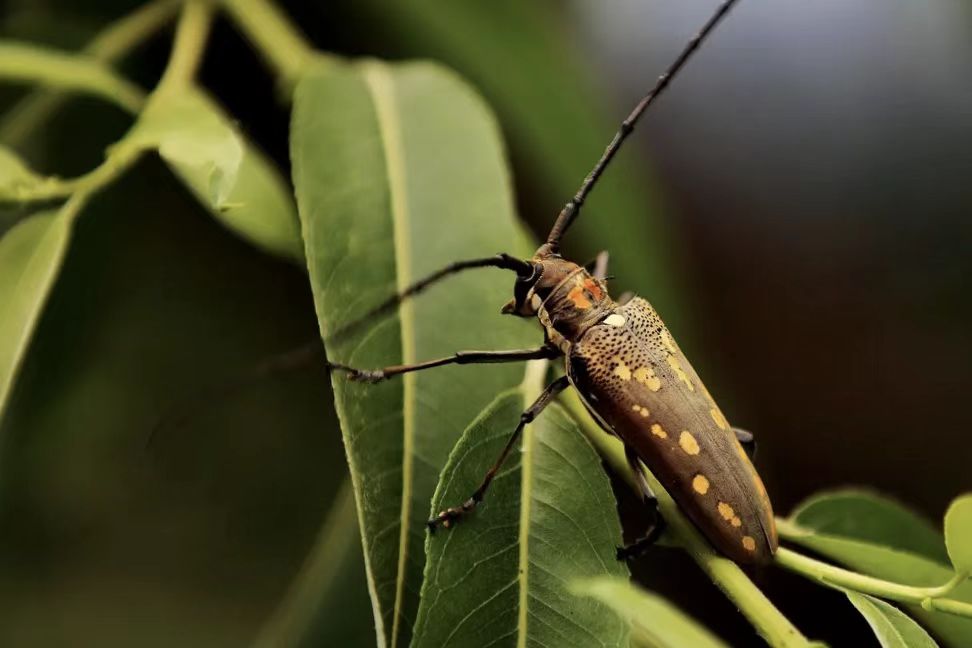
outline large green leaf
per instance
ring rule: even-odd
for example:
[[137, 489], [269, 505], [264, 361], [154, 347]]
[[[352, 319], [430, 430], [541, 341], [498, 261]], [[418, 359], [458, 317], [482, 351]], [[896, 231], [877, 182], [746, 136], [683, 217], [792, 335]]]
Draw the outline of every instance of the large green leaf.
[[657, 648], [724, 648], [725, 644], [697, 622], [663, 598], [638, 587], [627, 580], [601, 577], [577, 582], [573, 588], [576, 592], [599, 600], [630, 621], [633, 627], [633, 645]]
[[195, 88], [154, 95], [137, 123], [119, 146], [132, 150], [157, 149], [161, 156], [199, 199], [223, 224], [266, 251], [299, 260], [302, 256], [298, 221], [288, 187], [271, 162], [254, 146], [246, 141], [220, 106], [203, 92]]
[[883, 648], [937, 648], [937, 643], [930, 637], [926, 631], [909, 617], [892, 605], [879, 599], [866, 595], [854, 592], [847, 592], [848, 599], [867, 620]]
[[42, 311], [65, 256], [74, 217], [81, 205], [72, 203], [58, 211], [49, 211], [34, 215], [17, 224], [0, 238], [0, 419], [10, 395], [17, 372], [21, 364]]
[[[482, 256], [513, 248], [517, 234], [508, 179], [496, 124], [482, 102], [451, 73], [430, 64], [387, 65], [372, 62], [347, 66], [316, 66], [306, 72], [295, 94], [291, 155], [308, 268], [323, 337], [355, 319], [409, 282], [458, 258]], [[407, 376], [375, 386], [355, 384], [334, 375], [335, 398], [350, 464], [380, 642], [405, 646], [417, 614], [424, 562], [425, 521], [439, 473], [462, 430], [500, 391], [520, 383], [523, 370], [518, 364], [471, 367], [446, 367]], [[527, 323], [498, 316], [499, 308], [509, 297], [512, 278], [488, 270], [466, 273], [403, 305], [398, 314], [372, 323], [358, 335], [328, 346], [329, 359], [368, 368], [435, 357], [463, 349], [500, 349], [538, 345], [540, 337]]]
[[[625, 576], [627, 570], [615, 559], [614, 548], [622, 539], [612, 490], [596, 453], [575, 424], [556, 403], [523, 431], [522, 452], [511, 457], [496, 479], [483, 505], [454, 528], [436, 534], [428, 539], [426, 575], [413, 646], [435, 648], [450, 646], [627, 646], [627, 625], [610, 608], [597, 600], [572, 596], [568, 586], [575, 578]], [[431, 512], [463, 502], [476, 487], [503, 447], [523, 410], [540, 390], [538, 386], [514, 390], [499, 397], [465, 432], [443, 471]]]
[[[832, 493], [816, 496], [796, 508], [789, 519], [803, 531], [786, 538], [847, 565], [857, 571], [892, 581], [915, 586], [939, 586], [950, 580], [954, 573], [943, 556], [941, 536], [934, 543], [928, 535], [929, 524], [924, 519], [892, 500], [858, 491]], [[928, 612], [915, 604], [905, 608], [949, 646], [972, 646], [972, 620], [937, 612]], [[949, 594], [950, 598], [972, 602], [972, 583], [966, 581]], [[849, 500], [856, 502], [852, 507], [847, 504]], [[860, 518], [869, 517], [865, 523]]]

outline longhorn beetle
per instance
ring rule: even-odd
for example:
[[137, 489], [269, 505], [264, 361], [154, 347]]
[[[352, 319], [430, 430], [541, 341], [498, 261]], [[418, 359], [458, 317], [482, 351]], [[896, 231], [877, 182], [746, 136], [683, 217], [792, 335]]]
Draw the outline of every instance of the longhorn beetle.
[[446, 358], [369, 370], [328, 362], [328, 369], [345, 372], [352, 381], [377, 382], [405, 373], [452, 364], [509, 362], [564, 357], [567, 374], [548, 385], [534, 403], [523, 413], [502, 452], [472, 496], [462, 504], [442, 511], [427, 523], [431, 531], [450, 526], [481, 503], [491, 483], [524, 428], [562, 391], [573, 385], [591, 415], [605, 431], [618, 437], [624, 444], [627, 460], [636, 477], [644, 500], [655, 509], [655, 524], [644, 538], [618, 551], [619, 560], [634, 556], [659, 536], [665, 522], [657, 515], [656, 501], [642, 473], [642, 462], [651, 470], [685, 513], [720, 552], [738, 563], [758, 563], [770, 560], [778, 545], [770, 501], [743, 445], [752, 446], [751, 434], [731, 427], [652, 306], [641, 297], [613, 301], [606, 289], [607, 254], [602, 252], [593, 263], [583, 267], [559, 255], [561, 239], [578, 216], [585, 200], [646, 109], [663, 91], [738, 0], [725, 0], [696, 36], [691, 39], [673, 63], [633, 109], [573, 198], [562, 208], [546, 240], [528, 261], [505, 254], [455, 262], [423, 279], [387, 300], [359, 321], [388, 310], [432, 284], [466, 269], [492, 267], [515, 272], [514, 297], [501, 309], [504, 314], [537, 318], [545, 331], [545, 345], [535, 349], [500, 351], [462, 351]]

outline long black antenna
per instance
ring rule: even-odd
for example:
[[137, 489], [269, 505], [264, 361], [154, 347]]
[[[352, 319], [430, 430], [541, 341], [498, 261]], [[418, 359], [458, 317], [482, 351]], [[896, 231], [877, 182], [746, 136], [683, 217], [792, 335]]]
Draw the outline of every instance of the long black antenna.
[[577, 192], [560, 213], [548, 237], [545, 247], [549, 253], [558, 253], [561, 238], [580, 213], [580, 209], [596, 183], [627, 137], [632, 131], [637, 121], [649, 106], [667, 87], [672, 80], [738, 0], [725, 0], [699, 32], [692, 38], [666, 72], [659, 77], [654, 86], [638, 103], [622, 124], [600, 159], [585, 179]]

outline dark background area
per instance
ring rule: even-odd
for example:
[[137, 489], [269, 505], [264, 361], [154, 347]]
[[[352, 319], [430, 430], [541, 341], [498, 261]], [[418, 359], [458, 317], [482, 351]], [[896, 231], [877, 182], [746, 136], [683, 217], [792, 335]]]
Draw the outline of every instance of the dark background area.
[[[758, 435], [758, 465], [780, 515], [817, 490], [848, 484], [873, 486], [938, 520], [951, 497], [972, 487], [966, 395], [972, 391], [972, 253], [972, 55], [972, 8], [963, 2], [745, 0], [638, 131], [617, 165], [649, 162], [665, 206], [661, 214], [681, 292], [657, 300], [651, 293], [652, 277], [618, 276], [616, 286], [645, 294], [663, 314], [675, 310], [674, 332], [732, 421]], [[254, 636], [298, 570], [346, 469], [326, 379], [313, 369], [267, 381], [163, 434], [146, 450], [145, 437], [161, 415], [201, 389], [316, 336], [316, 325], [306, 279], [298, 268], [262, 255], [217, 226], [155, 160], [146, 161], [86, 210], [0, 433], [0, 642], [4, 645], [242, 645]], [[713, 8], [709, 2], [614, 0], [595, 3], [542, 3], [546, 31], [591, 89], [576, 101], [595, 102], [619, 120]], [[424, 23], [377, 1], [315, 3], [290, 1], [285, 7], [321, 49], [351, 55], [440, 58], [467, 76], [495, 106], [504, 104], [483, 68], [424, 40]], [[220, 20], [201, 76], [256, 141], [286, 166], [288, 110], [275, 99], [273, 79], [227, 22]], [[74, 175], [92, 167], [128, 119], [96, 102], [76, 101], [24, 153], [43, 171]], [[118, 0], [20, 2], [0, 4], [3, 35], [74, 47], [135, 4]], [[661, 548], [638, 565], [638, 578], [668, 595], [737, 646], [755, 642], [747, 624], [683, 555]], [[840, 645], [866, 645], [867, 629], [841, 597], [773, 570], [755, 576], [805, 634]], [[507, 112], [501, 108], [522, 217], [541, 234], [573, 187], [544, 182]], [[122, 67], [149, 88], [166, 62], [169, 34], [162, 34]], [[500, 2], [485, 25], [499, 39], [523, 36]], [[584, 216], [615, 232], [630, 226], [593, 203]], [[540, 100], [526, 109], [556, 121], [560, 103]], [[571, 243], [580, 256], [600, 248], [595, 235]], [[637, 510], [622, 502], [626, 525], [637, 528]], [[659, 253], [651, 239], [642, 241], [643, 255]], [[606, 144], [615, 122], [606, 118], [601, 136]], [[20, 93], [4, 86], [3, 106]]]

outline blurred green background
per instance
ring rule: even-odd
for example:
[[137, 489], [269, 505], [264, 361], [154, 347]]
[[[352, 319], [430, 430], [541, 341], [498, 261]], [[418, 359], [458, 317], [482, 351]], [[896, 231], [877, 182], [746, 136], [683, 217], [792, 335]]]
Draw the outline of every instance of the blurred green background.
[[[871, 485], [938, 519], [950, 497], [971, 487], [966, 395], [972, 388], [972, 254], [972, 146], [972, 8], [963, 2], [745, 0], [646, 122], [593, 197], [568, 249], [583, 258], [611, 242], [616, 289], [634, 289], [654, 301], [734, 423], [755, 431], [759, 442], [758, 465], [780, 514], [811, 492], [846, 483]], [[147, 160], [86, 210], [0, 432], [0, 645], [234, 646], [249, 643], [274, 611], [313, 545], [346, 471], [327, 379], [314, 368], [267, 380], [145, 443], [158, 418], [208, 386], [235, 377], [268, 356], [314, 339], [317, 329], [306, 278], [298, 267], [266, 257], [221, 229], [156, 160]], [[283, 5], [319, 48], [349, 55], [439, 58], [472, 80], [498, 112], [507, 139], [521, 215], [542, 234], [631, 105], [711, 10], [713, 3], [633, 0], [519, 3], [291, 2]], [[201, 77], [253, 137], [286, 169], [288, 112], [274, 93], [274, 81], [229, 24], [218, 22]], [[76, 100], [22, 151], [39, 170], [70, 175], [92, 168], [129, 118], [95, 101]], [[7, 0], [0, 15], [2, 35], [74, 48], [138, 3], [119, 0]], [[868, 645], [864, 626], [840, 598], [774, 570], [755, 577], [806, 634], [844, 645]], [[754, 641], [749, 627], [683, 556], [645, 560], [636, 568], [640, 579], [674, 599], [737, 646]], [[338, 623], [322, 630], [335, 646], [373, 642], [366, 595], [353, 589]], [[168, 53], [168, 31], [128, 58], [122, 69], [148, 88], [156, 81]], [[626, 527], [637, 529], [639, 511], [621, 495]], [[23, 90], [1, 87], [0, 106], [10, 105]], [[20, 215], [10, 209], [0, 216], [0, 228]]]

